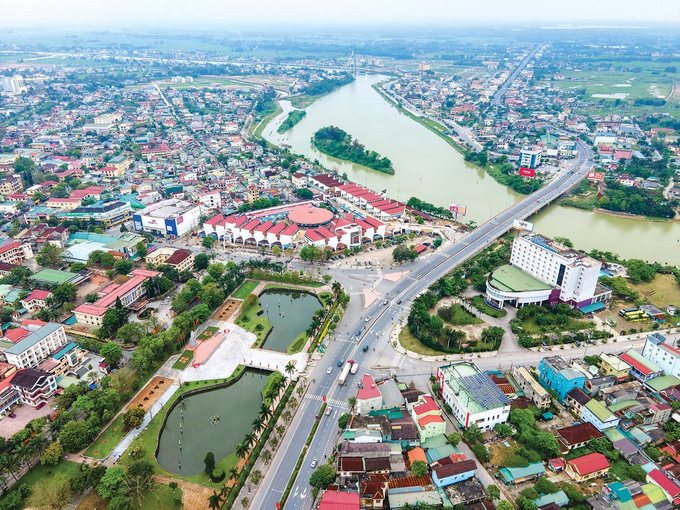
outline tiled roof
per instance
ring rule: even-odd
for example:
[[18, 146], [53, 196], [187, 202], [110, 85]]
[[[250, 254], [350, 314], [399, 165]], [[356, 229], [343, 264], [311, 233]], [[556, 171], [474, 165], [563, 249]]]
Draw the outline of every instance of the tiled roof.
[[567, 461], [579, 475], [584, 476], [610, 467], [609, 463], [604, 455], [599, 453], [592, 453]]

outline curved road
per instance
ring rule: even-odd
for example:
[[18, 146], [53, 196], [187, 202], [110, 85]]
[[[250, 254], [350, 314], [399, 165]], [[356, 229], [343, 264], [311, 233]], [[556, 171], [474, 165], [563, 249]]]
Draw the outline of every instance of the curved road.
[[[323, 416], [286, 504], [285, 509], [310, 509], [312, 502], [308, 481], [312, 472], [311, 463], [314, 458], [324, 463], [324, 455], [329, 455], [339, 440], [337, 418], [347, 410], [346, 400], [356, 394], [356, 385], [362, 373], [372, 373], [377, 377], [399, 372], [404, 359], [385, 340], [397, 320], [408, 312], [408, 303], [438, 279], [487, 247], [513, 227], [514, 219], [526, 219], [581, 181], [592, 166], [592, 151], [584, 142], [579, 141], [579, 152], [570, 169], [563, 171], [544, 187], [491, 219], [456, 242], [440, 250], [429, 258], [399, 267], [410, 271], [408, 275], [395, 283], [383, 281], [378, 288], [389, 301], [386, 307], [379, 300], [366, 310], [362, 309], [360, 291], [377, 279], [374, 270], [330, 269], [331, 273], [353, 297], [343, 319], [343, 323], [334, 334], [323, 357], [312, 371], [313, 380], [300, 404], [298, 411], [251, 503], [252, 508], [274, 510], [287, 484], [322, 402], [322, 397], [326, 396], [332, 411], [330, 416]], [[359, 373], [349, 377], [344, 387], [337, 384], [338, 371], [337, 362], [353, 359], [360, 364]], [[409, 368], [405, 371], [418, 372], [427, 376], [433, 365], [408, 359]], [[362, 351], [363, 345], [370, 345], [367, 354]], [[525, 355], [521, 347], [516, 346], [521, 355]]]

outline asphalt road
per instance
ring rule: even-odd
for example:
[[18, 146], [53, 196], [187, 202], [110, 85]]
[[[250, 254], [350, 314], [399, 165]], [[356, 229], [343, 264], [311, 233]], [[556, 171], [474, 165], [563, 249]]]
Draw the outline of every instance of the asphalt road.
[[[275, 509], [296, 463], [321, 404], [321, 397], [326, 396], [333, 410], [331, 417], [324, 416], [308, 452], [285, 508], [292, 510], [311, 508], [312, 502], [308, 480], [314, 469], [310, 466], [314, 459], [324, 463], [324, 455], [330, 455], [340, 436], [336, 420], [345, 410], [338, 406], [355, 394], [363, 373], [370, 373], [376, 377], [389, 375], [395, 373], [406, 381], [414, 378], [421, 388], [427, 387], [426, 380], [435, 369], [436, 363], [426, 363], [401, 356], [389, 345], [387, 338], [396, 321], [406, 316], [412, 300], [439, 278], [478, 253], [512, 228], [514, 219], [525, 219], [578, 183], [591, 168], [592, 152], [585, 143], [579, 142], [580, 151], [573, 164], [544, 187], [475, 229], [457, 242], [443, 248], [428, 258], [401, 266], [400, 271], [409, 270], [409, 274], [397, 282], [382, 281], [378, 288], [389, 302], [385, 307], [379, 299], [367, 311], [362, 308], [361, 291], [378, 280], [377, 270], [332, 268], [328, 271], [353, 297], [341, 325], [327, 343], [328, 347], [323, 358], [311, 372], [312, 382], [280, 449], [252, 501], [253, 508]], [[346, 385], [340, 386], [337, 381], [339, 373], [337, 362], [352, 359], [361, 364], [358, 373], [349, 377]], [[517, 347], [516, 354], [504, 357], [503, 362], [510, 363], [537, 361], [545, 355]], [[498, 367], [499, 359], [491, 358], [478, 364], [483, 368]], [[366, 343], [370, 347], [366, 354], [361, 349]], [[332, 366], [332, 372], [328, 375], [327, 368]]]
[[514, 70], [509, 77], [498, 90], [497, 90], [492, 99], [491, 104], [495, 106], [498, 106], [505, 92], [511, 84], [512, 84], [529, 62], [536, 54], [539, 50], [540, 46], [531, 51]]

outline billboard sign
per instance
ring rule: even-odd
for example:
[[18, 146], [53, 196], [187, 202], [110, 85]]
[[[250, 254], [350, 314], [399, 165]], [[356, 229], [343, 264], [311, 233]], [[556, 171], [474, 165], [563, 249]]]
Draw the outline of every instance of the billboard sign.
[[519, 231], [522, 231], [533, 232], [534, 228], [534, 224], [526, 221], [522, 220], [515, 219], [513, 223], [513, 229], [515, 229]]
[[519, 170], [519, 175], [526, 177], [535, 177], [535, 170], [533, 169], [521, 167]]
[[604, 178], [604, 173], [598, 172], [594, 172], [590, 171], [592, 172], [588, 172], [587, 177], [588, 180], [597, 181], [602, 181]]
[[455, 204], [454, 203], [450, 204], [449, 209], [452, 213], [457, 214], [461, 214], [459, 215], [465, 216], [467, 211], [467, 206], [459, 204]]

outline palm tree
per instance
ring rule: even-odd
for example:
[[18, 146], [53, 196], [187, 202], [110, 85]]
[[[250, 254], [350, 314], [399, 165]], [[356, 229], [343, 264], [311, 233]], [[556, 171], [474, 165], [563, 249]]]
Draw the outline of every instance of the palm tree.
[[39, 457], [44, 453], [49, 445], [49, 441], [42, 435], [39, 434], [33, 437], [28, 443], [32, 450], [33, 450], [33, 454]]
[[222, 499], [221, 495], [217, 493], [218, 492], [214, 490], [212, 495], [208, 497], [209, 506], [210, 510], [219, 510], [221, 507], [222, 503]]
[[273, 414], [270, 408], [264, 404], [261, 405], [260, 413], [259, 413], [265, 420], [269, 419], [272, 415]]
[[276, 399], [278, 395], [278, 392], [274, 390], [271, 386], [268, 390], [265, 395], [265, 399], [271, 403], [273, 404]]
[[281, 416], [286, 422], [290, 422], [292, 415], [290, 411], [288, 410], [286, 410]]
[[334, 293], [334, 294], [338, 295], [342, 287], [340, 283], [337, 281], [333, 281], [331, 287]]
[[19, 460], [22, 464], [28, 465], [33, 456], [33, 452], [31, 447], [27, 444], [21, 443], [14, 448], [12, 453], [16, 455]]
[[252, 423], [253, 429], [256, 433], [260, 432], [265, 426], [265, 424], [264, 420], [262, 416], [257, 416], [253, 421]]
[[224, 484], [220, 490], [219, 494], [221, 498], [225, 499], [225, 501], [229, 494], [231, 489], [226, 486], [226, 484]]
[[289, 405], [293, 408], [296, 408], [298, 404], [298, 403], [297, 399], [293, 397], [294, 398], [290, 398], [289, 402], [288, 400]]
[[252, 433], [247, 433], [244, 439], [244, 444], [246, 444], [249, 446], [254, 445], [257, 440], [256, 436]]
[[6, 472], [11, 474], [15, 481], [19, 481], [18, 480], [16, 473], [20, 472], [21, 468], [21, 463], [18, 457], [9, 453], [4, 454], [0, 455], [0, 466], [2, 466], [2, 470]]
[[237, 480], [239, 476], [239, 471], [235, 468], [237, 467], [234, 467], [230, 469], [229, 474], [229, 480]]
[[291, 361], [287, 363], [284, 369], [284, 370], [288, 375], [290, 379], [295, 371], [295, 364]]
[[284, 425], [280, 425], [276, 427], [276, 432], [281, 436], [283, 436], [285, 432], [286, 429]]
[[348, 404], [350, 409], [354, 409], [354, 406], [357, 405], [357, 398], [355, 397], [349, 397], [347, 400], [347, 404]]
[[238, 458], [244, 460], [247, 455], [249, 450], [249, 446], [245, 443], [240, 443], [236, 445], [236, 447], [235, 452]]
[[299, 385], [296, 389], [298, 396], [302, 396], [302, 395], [304, 392], [304, 387], [301, 385]]
[[261, 457], [265, 463], [266, 465], [271, 460], [272, 456], [271, 451], [267, 449], [263, 451], [262, 450]]

